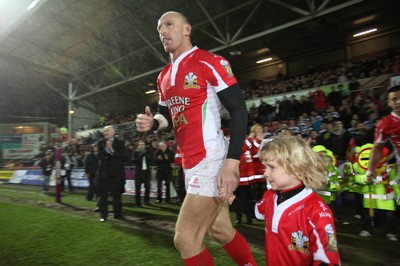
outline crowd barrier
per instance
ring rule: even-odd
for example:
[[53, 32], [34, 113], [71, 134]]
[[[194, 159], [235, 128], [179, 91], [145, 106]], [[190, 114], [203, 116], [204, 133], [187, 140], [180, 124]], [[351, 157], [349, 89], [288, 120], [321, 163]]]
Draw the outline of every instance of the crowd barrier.
[[[0, 170], [0, 181], [7, 183], [13, 184], [30, 185], [42, 186], [42, 170], [39, 168], [32, 168], [28, 169], [8, 170]], [[78, 188], [88, 188], [89, 183], [87, 179], [83, 168], [73, 168], [71, 174], [71, 179], [73, 187]], [[130, 195], [135, 195], [135, 167], [125, 167], [125, 174], [126, 182], [125, 187], [126, 191], [125, 194]], [[155, 176], [156, 169], [155, 166], [152, 170], [150, 197], [157, 197], [157, 182]], [[177, 196], [176, 190], [171, 181], [170, 190], [170, 197], [172, 198]], [[55, 187], [55, 172], [54, 170], [50, 178], [50, 187]], [[162, 194], [165, 199], [165, 186], [163, 186]], [[144, 195], [144, 187], [142, 186], [141, 190], [141, 194]], [[65, 179], [65, 187], [68, 187], [67, 182]]]

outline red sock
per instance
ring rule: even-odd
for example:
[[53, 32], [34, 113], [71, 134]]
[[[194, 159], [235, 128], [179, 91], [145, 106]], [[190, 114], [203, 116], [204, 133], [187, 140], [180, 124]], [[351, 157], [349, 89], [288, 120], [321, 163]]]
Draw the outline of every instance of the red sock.
[[212, 257], [208, 249], [207, 248], [200, 253], [192, 257], [185, 259], [184, 260], [185, 265], [188, 266], [213, 266], [214, 264]]
[[235, 236], [234, 237], [231, 242], [225, 245], [224, 248], [227, 252], [238, 265], [255, 266], [257, 265], [247, 242], [240, 233], [236, 230]]

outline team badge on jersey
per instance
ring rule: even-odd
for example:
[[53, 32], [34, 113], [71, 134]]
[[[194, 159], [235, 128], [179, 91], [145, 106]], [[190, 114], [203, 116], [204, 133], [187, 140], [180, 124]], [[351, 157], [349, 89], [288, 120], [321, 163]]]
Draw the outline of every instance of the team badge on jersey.
[[325, 226], [325, 231], [327, 236], [328, 244], [328, 250], [332, 252], [338, 252], [337, 241], [334, 233], [333, 226], [330, 224], [329, 224]]
[[228, 61], [221, 59], [220, 64], [224, 67], [227, 72], [229, 78], [232, 78], [234, 76], [233, 73], [232, 69]]
[[184, 84], [184, 89], [198, 89], [201, 87], [198, 84], [198, 78], [192, 71], [185, 76]]
[[310, 254], [309, 247], [309, 239], [306, 235], [305, 237], [303, 233], [301, 230], [296, 231], [298, 232], [292, 232], [291, 237], [291, 244], [287, 247], [291, 250], [299, 251], [300, 252], [306, 255], [308, 255]]

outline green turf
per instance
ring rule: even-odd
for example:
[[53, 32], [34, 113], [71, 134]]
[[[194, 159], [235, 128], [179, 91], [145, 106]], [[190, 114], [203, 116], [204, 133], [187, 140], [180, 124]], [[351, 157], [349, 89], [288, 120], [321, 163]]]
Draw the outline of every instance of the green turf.
[[[95, 202], [86, 201], [83, 191], [75, 194], [63, 193], [62, 204], [55, 203], [54, 195], [45, 195], [40, 192], [40, 188], [32, 186], [13, 186], [0, 184], [0, 265], [184, 265], [173, 245], [173, 226], [179, 211], [179, 205], [169, 204], [161, 204], [146, 208], [138, 208], [133, 205], [133, 197], [124, 195], [124, 214], [128, 220], [120, 221], [111, 218], [105, 223], [99, 223], [98, 214], [94, 212]], [[400, 265], [400, 242], [389, 242], [383, 235], [381, 228], [375, 230], [376, 237], [365, 239], [357, 235], [361, 228], [361, 221], [348, 216], [349, 225], [336, 224], [338, 233], [339, 248], [343, 265]], [[265, 265], [264, 254], [264, 232], [262, 222], [257, 221], [252, 225], [242, 225], [238, 228], [248, 241], [259, 265]], [[222, 248], [208, 237], [206, 243], [215, 260], [215, 265], [235, 265]]]

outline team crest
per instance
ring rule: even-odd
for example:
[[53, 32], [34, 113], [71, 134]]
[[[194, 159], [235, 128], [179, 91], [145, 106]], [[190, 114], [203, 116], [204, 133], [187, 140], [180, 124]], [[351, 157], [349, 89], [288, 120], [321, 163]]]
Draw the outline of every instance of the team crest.
[[232, 69], [228, 61], [221, 59], [220, 64], [224, 67], [227, 72], [229, 78], [232, 78], [234, 76], [233, 73]]
[[330, 224], [329, 224], [325, 226], [325, 231], [327, 236], [328, 244], [328, 250], [332, 252], [338, 252], [337, 241], [334, 233], [333, 226]]
[[184, 85], [184, 89], [198, 89], [201, 87], [198, 84], [198, 78], [192, 71], [185, 76]]
[[287, 247], [291, 250], [299, 251], [300, 252], [306, 255], [308, 255], [310, 254], [309, 247], [309, 239], [306, 235], [305, 237], [303, 233], [301, 230], [296, 231], [298, 232], [292, 232], [291, 237], [291, 244]]

